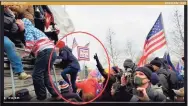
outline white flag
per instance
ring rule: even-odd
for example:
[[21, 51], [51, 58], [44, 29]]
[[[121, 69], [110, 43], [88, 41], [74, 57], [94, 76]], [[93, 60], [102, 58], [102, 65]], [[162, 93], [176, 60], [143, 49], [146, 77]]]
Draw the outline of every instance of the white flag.
[[60, 35], [63, 35], [60, 37], [62, 37], [67, 34], [74, 31], [75, 29], [72, 21], [69, 16], [64, 7], [60, 5], [61, 6], [55, 5], [48, 5], [53, 14], [55, 23], [58, 25], [56, 25], [60, 30]]

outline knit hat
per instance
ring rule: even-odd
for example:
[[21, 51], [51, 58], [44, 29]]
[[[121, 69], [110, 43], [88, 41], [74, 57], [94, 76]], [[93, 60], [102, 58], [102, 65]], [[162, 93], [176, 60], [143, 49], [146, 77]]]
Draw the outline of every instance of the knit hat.
[[61, 40], [57, 42], [56, 47], [61, 48], [65, 47], [65, 42]]
[[69, 92], [69, 84], [67, 82], [63, 80], [64, 81], [59, 81], [60, 89], [61, 89], [61, 93], [65, 92]]
[[123, 66], [125, 67], [123, 68], [128, 68], [126, 67], [133, 68], [134, 66], [134, 64], [132, 60], [130, 59], [126, 59], [124, 62]]
[[152, 71], [148, 68], [146, 67], [140, 67], [135, 70], [138, 71], [142, 72], [146, 75], [149, 80], [151, 80]]
[[154, 70], [151, 64], [147, 64], [143, 66], [149, 68], [153, 73], [154, 71]]
[[151, 79], [150, 82], [154, 85], [155, 85], [159, 83], [159, 78], [157, 74], [158, 73], [154, 73], [154, 71], [151, 75]]
[[88, 74], [93, 77], [97, 77], [98, 74], [97, 71], [93, 70]]
[[154, 65], [158, 67], [161, 67], [161, 61], [159, 59], [155, 59], [151, 61], [150, 64]]

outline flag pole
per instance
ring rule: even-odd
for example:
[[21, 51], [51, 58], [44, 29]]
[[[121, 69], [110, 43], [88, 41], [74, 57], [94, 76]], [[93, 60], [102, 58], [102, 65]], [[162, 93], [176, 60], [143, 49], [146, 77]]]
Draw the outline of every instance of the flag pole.
[[86, 79], [86, 70], [85, 59], [84, 62], [84, 79]]
[[168, 42], [165, 29], [164, 24], [162, 13], [161, 11], [160, 15], [161, 13], [161, 19], [163, 27], [164, 33], [164, 34], [166, 41], [167, 52], [169, 53], [169, 49]]
[[73, 46], [74, 40], [73, 38], [72, 49], [73, 51]]

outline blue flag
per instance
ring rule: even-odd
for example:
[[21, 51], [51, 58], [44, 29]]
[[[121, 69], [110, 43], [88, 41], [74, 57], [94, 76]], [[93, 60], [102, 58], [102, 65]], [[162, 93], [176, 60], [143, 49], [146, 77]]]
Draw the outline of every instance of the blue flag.
[[178, 78], [179, 80], [183, 80], [184, 70], [183, 72], [184, 68], [184, 67], [182, 63], [180, 62], [182, 61], [179, 61], [176, 67], [177, 75], [178, 73]]
[[170, 56], [168, 52], [165, 52], [163, 59], [164, 59], [168, 62], [167, 63], [171, 70], [175, 71], [176, 73], [176, 69], [172, 63], [171, 60]]

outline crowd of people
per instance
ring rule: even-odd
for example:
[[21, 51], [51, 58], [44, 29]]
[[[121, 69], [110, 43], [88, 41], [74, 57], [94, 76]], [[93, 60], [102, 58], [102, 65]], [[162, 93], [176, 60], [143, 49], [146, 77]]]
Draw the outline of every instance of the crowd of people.
[[[96, 53], [93, 58], [96, 60], [96, 66], [103, 78], [103, 81], [97, 77], [97, 70], [91, 70], [88, 76], [85, 80], [77, 80], [79, 70], [81, 70], [80, 65], [77, 59], [73, 54], [71, 49], [62, 41], [58, 41], [56, 47], [58, 52], [54, 51], [54, 53], [52, 53], [52, 57], [50, 65], [51, 69], [56, 59], [61, 59], [61, 65], [62, 71], [61, 75], [63, 80], [59, 81], [59, 85], [55, 89], [65, 98], [70, 100], [79, 102], [92, 100], [102, 92], [102, 94], [94, 101], [99, 102], [106, 102], [110, 101], [117, 102], [119, 101], [124, 102], [171, 102], [179, 101], [180, 102], [184, 101], [184, 86], [179, 86], [179, 82], [176, 73], [169, 68], [166, 60], [157, 57], [149, 63], [142, 67], [138, 67], [131, 59], [126, 59], [123, 65], [125, 69], [121, 69], [117, 66], [113, 66], [109, 71], [105, 71]], [[45, 33], [39, 29], [35, 27], [34, 22], [32, 7], [23, 8], [21, 5], [19, 8], [23, 9], [17, 9], [19, 7], [12, 6], [4, 6], [4, 51], [8, 58], [12, 66], [14, 73], [18, 75], [19, 79], [23, 80], [32, 77], [35, 93], [37, 98], [36, 99], [41, 101], [47, 99], [46, 87], [52, 97], [50, 100], [58, 100], [62, 101], [62, 99], [55, 91], [52, 86], [56, 86], [51, 84], [50, 83], [48, 72], [48, 63], [51, 52], [55, 45], [53, 41], [51, 41]], [[35, 58], [35, 62], [32, 76], [28, 74], [23, 71], [23, 65], [20, 57], [16, 53], [15, 49], [15, 45], [11, 39], [15, 36], [19, 36], [24, 43], [26, 52], [33, 54]], [[104, 93], [102, 91], [105, 86]], [[67, 74], [71, 75], [68, 78]]]

